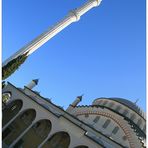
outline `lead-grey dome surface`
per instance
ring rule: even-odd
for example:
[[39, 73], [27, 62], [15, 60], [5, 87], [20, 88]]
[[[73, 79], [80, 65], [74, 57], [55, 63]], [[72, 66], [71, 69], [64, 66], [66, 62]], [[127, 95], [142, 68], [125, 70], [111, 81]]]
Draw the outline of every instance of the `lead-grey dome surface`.
[[102, 99], [112, 100], [122, 104], [126, 106], [134, 111], [138, 114], [145, 119], [145, 113], [134, 103], [126, 99], [120, 98], [98, 98], [94, 100], [93, 103], [97, 100]]

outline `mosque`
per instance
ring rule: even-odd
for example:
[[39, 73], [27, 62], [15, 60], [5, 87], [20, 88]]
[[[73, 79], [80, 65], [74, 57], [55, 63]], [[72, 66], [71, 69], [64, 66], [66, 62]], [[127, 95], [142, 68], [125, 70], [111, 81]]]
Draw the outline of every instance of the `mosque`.
[[85, 105], [79, 106], [78, 103], [82, 100], [82, 96], [78, 96], [69, 106], [66, 110], [61, 107], [54, 104], [50, 99], [42, 97], [39, 93], [31, 89], [38, 84], [38, 80], [32, 80], [28, 85], [23, 88], [19, 88], [8, 82], [3, 88], [3, 92], [2, 96], [3, 100], [3, 105], [2, 134], [3, 148], [71, 148], [145, 148], [146, 130], [146, 121], [145, 114], [136, 104], [125, 99], [117, 98], [98, 98], [93, 101], [91, 105]]
[[[89, 105], [78, 105], [81, 100], [82, 102], [82, 96], [78, 96], [69, 106], [65, 111], [61, 106], [55, 105], [50, 99], [42, 97], [38, 92], [32, 89], [38, 84], [37, 78], [22, 88], [20, 88], [15, 86], [9, 82], [3, 83], [2, 96], [2, 144], [3, 148], [146, 148], [146, 120], [145, 113], [134, 103], [128, 100], [121, 98], [97, 98]], [[3, 63], [3, 67], [4, 71], [3, 76], [4, 80], [8, 76], [10, 71], [14, 71], [17, 66], [25, 60], [27, 55], [28, 56], [50, 39], [70, 24], [79, 20], [81, 16], [94, 7], [99, 6], [102, 0], [90, 0], [81, 7], [70, 12], [63, 20], [59, 22], [22, 48]]]

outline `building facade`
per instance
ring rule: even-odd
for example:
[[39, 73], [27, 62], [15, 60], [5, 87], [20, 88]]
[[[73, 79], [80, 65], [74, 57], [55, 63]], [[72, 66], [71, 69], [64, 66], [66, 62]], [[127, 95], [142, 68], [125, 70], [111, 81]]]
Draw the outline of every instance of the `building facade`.
[[78, 106], [78, 103], [82, 100], [82, 96], [78, 96], [70, 106], [65, 110], [59, 106], [52, 103], [50, 99], [44, 98], [37, 92], [32, 90], [34, 86], [38, 84], [38, 80], [34, 80], [23, 88], [18, 88], [8, 82], [3, 88], [3, 94], [2, 96], [3, 100], [2, 129], [2, 142], [3, 148], [23, 148], [89, 148], [133, 148], [142, 148], [146, 147], [145, 145], [146, 133], [146, 121], [144, 112], [139, 108], [136, 104], [124, 99], [118, 98], [98, 98], [93, 101], [92, 105], [86, 106]]

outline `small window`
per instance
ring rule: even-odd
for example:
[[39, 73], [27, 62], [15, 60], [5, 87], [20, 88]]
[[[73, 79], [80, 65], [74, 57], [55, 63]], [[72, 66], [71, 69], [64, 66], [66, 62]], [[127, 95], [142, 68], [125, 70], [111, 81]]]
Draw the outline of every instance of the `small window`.
[[109, 107], [113, 107], [114, 105], [114, 103], [112, 102], [110, 102]]
[[108, 101], [104, 101], [102, 105], [106, 105]]
[[116, 126], [113, 130], [112, 133], [115, 134], [118, 132], [119, 128], [119, 127]]
[[107, 119], [103, 125], [103, 128], [105, 128], [110, 124], [111, 120]]
[[121, 106], [117, 106], [116, 111], [119, 111], [121, 108]]
[[143, 131], [147, 132], [146, 131], [146, 124], [143, 129]]
[[142, 120], [140, 118], [137, 123], [138, 127], [139, 126], [142, 124]]
[[103, 100], [98, 101], [99, 103], [100, 104], [101, 104]]
[[17, 107], [17, 105], [15, 105], [11, 107], [11, 109], [12, 111], [16, 109]]
[[132, 113], [131, 120], [133, 120], [137, 117], [135, 116], [137, 115], [133, 114]]
[[88, 118], [89, 116], [89, 114], [85, 114], [85, 117]]
[[128, 114], [128, 110], [124, 110], [123, 115], [127, 116], [126, 115]]
[[96, 118], [92, 121], [95, 123], [97, 123], [99, 121], [100, 117], [101, 116], [96, 116], [98, 117], [94, 117]]
[[6, 92], [8, 93], [3, 93], [2, 96], [2, 102], [5, 104], [10, 101], [11, 95], [11, 93]]

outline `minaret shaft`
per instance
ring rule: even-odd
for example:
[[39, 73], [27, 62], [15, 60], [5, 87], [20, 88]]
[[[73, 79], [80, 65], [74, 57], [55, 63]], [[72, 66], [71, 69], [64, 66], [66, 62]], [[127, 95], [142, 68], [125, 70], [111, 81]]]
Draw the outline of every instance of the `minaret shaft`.
[[91, 9], [92, 8], [99, 5], [101, 1], [102, 0], [89, 0], [89, 2], [88, 2], [81, 7], [74, 10], [69, 13], [69, 15], [68, 15], [62, 20], [56, 24], [52, 27], [51, 27], [46, 31], [40, 35], [28, 44], [22, 48], [9, 58], [5, 61], [4, 60], [3, 66], [4, 66], [13, 59], [23, 54], [27, 53], [27, 56], [34, 52], [36, 50], [45, 43], [66, 27], [72, 23], [79, 20], [81, 16]]

